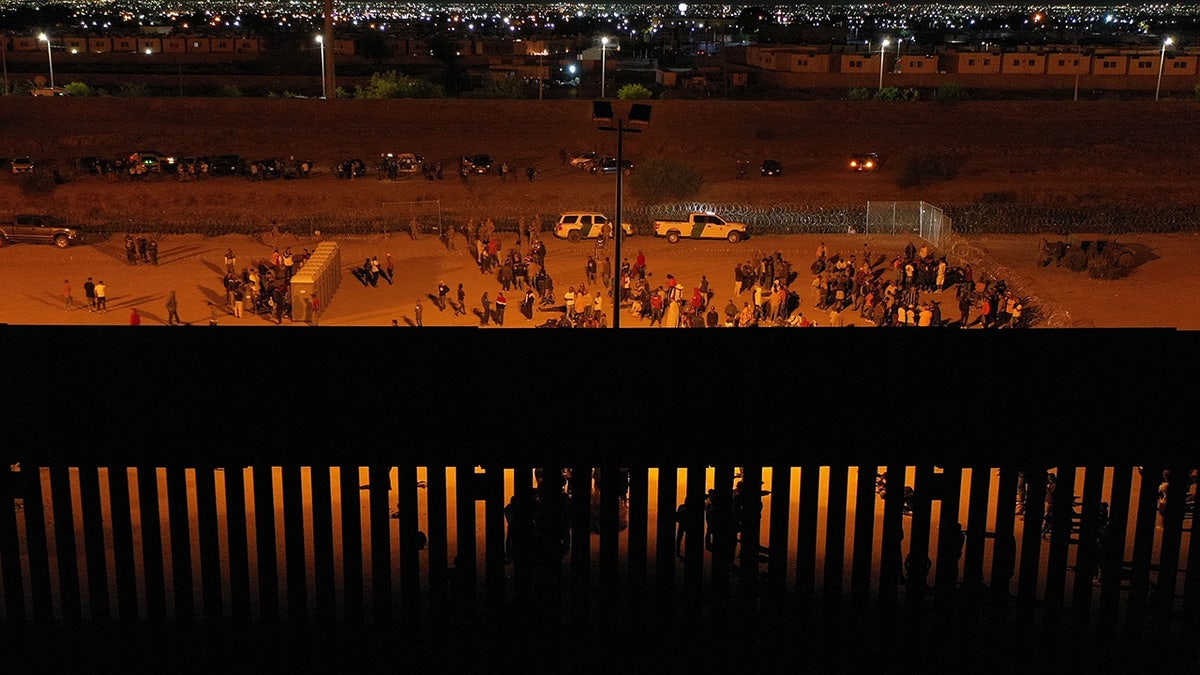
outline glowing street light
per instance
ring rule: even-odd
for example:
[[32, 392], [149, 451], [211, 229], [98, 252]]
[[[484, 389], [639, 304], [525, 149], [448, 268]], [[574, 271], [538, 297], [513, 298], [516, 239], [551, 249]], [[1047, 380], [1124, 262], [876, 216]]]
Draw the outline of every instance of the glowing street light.
[[606, 62], [605, 58], [607, 47], [609, 41], [609, 37], [601, 37], [602, 57], [601, 86], [600, 99], [605, 98]]
[[890, 40], [884, 39], [881, 44], [881, 49], [879, 83], [879, 90], [882, 90], [883, 82], [884, 62], [887, 48], [890, 44]]
[[48, 35], [42, 32], [38, 37], [39, 41], [44, 41], [47, 47], [48, 63], [49, 64], [50, 88], [54, 90], [54, 75], [52, 58], [51, 43]]
[[1163, 42], [1160, 57], [1160, 61], [1155, 94], [1155, 101], [1159, 100], [1160, 91], [1165, 59], [1165, 51], [1168, 45], [1169, 45], [1173, 42], [1172, 38], [1168, 37]]
[[327, 99], [327, 84], [325, 70], [325, 45], [323, 35], [318, 35], [315, 39], [318, 44], [319, 44], [321, 52], [321, 69], [322, 91], [322, 99]]

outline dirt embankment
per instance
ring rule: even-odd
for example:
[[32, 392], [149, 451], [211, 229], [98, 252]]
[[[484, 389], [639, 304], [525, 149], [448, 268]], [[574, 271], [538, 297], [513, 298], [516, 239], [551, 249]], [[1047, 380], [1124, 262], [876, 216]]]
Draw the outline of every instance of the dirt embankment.
[[[45, 193], [28, 194], [13, 177], [0, 181], [4, 211], [50, 211], [81, 219], [253, 218], [267, 222], [318, 214], [395, 214], [399, 203], [435, 199], [459, 212], [517, 211], [548, 216], [566, 208], [612, 208], [615, 181], [561, 166], [560, 151], [594, 150], [615, 155], [617, 134], [597, 130], [588, 101], [331, 101], [288, 99], [8, 99], [0, 100], [0, 128], [6, 129], [0, 156], [32, 155], [43, 169], [56, 163], [70, 182]], [[650, 125], [642, 133], [625, 135], [624, 154], [636, 164], [653, 157], [674, 157], [703, 172], [699, 202], [839, 206], [891, 200], [922, 200], [947, 207], [995, 199], [1056, 207], [1093, 204], [1195, 206], [1200, 200], [1192, 175], [1179, 162], [1200, 155], [1200, 136], [1193, 131], [1199, 104], [1187, 102], [968, 102], [947, 107], [929, 103], [656, 101]], [[290, 157], [314, 159], [319, 174], [314, 180], [258, 183], [233, 178], [180, 184], [169, 180], [139, 184], [74, 175], [68, 167], [81, 156], [117, 157], [142, 148], [183, 155], [236, 153], [249, 158]], [[371, 165], [381, 152], [414, 152], [445, 165], [445, 181], [380, 181], [373, 172], [366, 180], [337, 181], [325, 172], [340, 160], [359, 157]], [[925, 151], [955, 156], [958, 172], [950, 180], [904, 190], [896, 185], [908, 159]], [[518, 179], [505, 183], [496, 175], [455, 180], [457, 157], [484, 152], [512, 167]], [[877, 151], [885, 160], [877, 174], [852, 174], [846, 165], [851, 152]], [[785, 164], [782, 177], [760, 178], [756, 166], [766, 157]], [[748, 180], [737, 180], [737, 162], [746, 160], [753, 166]], [[541, 169], [538, 183], [522, 177], [529, 164]], [[637, 196], [626, 189], [626, 204], [637, 204]]]

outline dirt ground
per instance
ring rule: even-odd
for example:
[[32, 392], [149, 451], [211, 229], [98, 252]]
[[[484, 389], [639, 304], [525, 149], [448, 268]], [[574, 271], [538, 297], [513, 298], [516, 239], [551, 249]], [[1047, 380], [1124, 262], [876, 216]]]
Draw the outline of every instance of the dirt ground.
[[[406, 220], [404, 202], [437, 200], [447, 212], [492, 216], [535, 215], [548, 222], [565, 209], [613, 210], [616, 181], [560, 165], [559, 150], [615, 152], [616, 135], [595, 130], [589, 102], [355, 101], [196, 99], [8, 99], [0, 100], [1, 156], [32, 155], [42, 172], [58, 166], [68, 181], [49, 192], [28, 194], [15, 176], [0, 177], [0, 214], [50, 212], [82, 223], [128, 221], [135, 232], [154, 232], [156, 221], [226, 220], [284, 226], [300, 217], [325, 219], [333, 232], [345, 216]], [[922, 200], [943, 206], [972, 203], [989, 194], [1004, 194], [1020, 203], [1196, 206], [1200, 200], [1189, 171], [1161, 171], [1162, 157], [1200, 156], [1200, 138], [1191, 127], [1197, 105], [1185, 102], [970, 102], [955, 106], [834, 102], [769, 103], [655, 101], [652, 123], [643, 133], [625, 137], [626, 155], [636, 164], [655, 156], [677, 157], [701, 169], [704, 179], [698, 199], [706, 202], [843, 206], [874, 200]], [[166, 293], [177, 289], [184, 321], [207, 321], [206, 301], [220, 299], [220, 256], [231, 246], [243, 264], [270, 254], [271, 237], [166, 235], [161, 240], [159, 268], [127, 267], [118, 238], [68, 250], [20, 244], [0, 249], [0, 321], [15, 323], [125, 323], [136, 305], [150, 325], [163, 317]], [[946, 246], [952, 264], [970, 261], [1042, 303], [1047, 326], [1200, 328], [1200, 308], [1183, 301], [1200, 282], [1192, 271], [1200, 241], [1194, 234], [1131, 234], [1118, 239], [1136, 249], [1138, 265], [1121, 280], [1100, 280], [1037, 262], [1038, 236], [990, 235], [957, 238]], [[346, 266], [391, 252], [400, 273], [395, 287], [365, 289], [347, 274], [321, 325], [385, 325], [411, 317], [416, 302], [439, 282], [464, 283], [470, 307], [486, 289], [493, 298], [500, 285], [480, 274], [462, 247], [451, 254], [433, 237], [416, 242], [395, 233], [337, 238]], [[625, 247], [629, 258], [644, 248], [654, 275], [672, 274], [690, 289], [706, 274], [722, 307], [730, 298], [733, 264], [778, 250], [807, 277], [807, 266], [820, 239], [833, 251], [858, 251], [866, 240], [877, 253], [898, 252], [907, 241], [886, 236], [758, 236], [744, 243], [684, 242], [674, 247], [650, 237], [635, 237]], [[181, 183], [172, 179], [133, 183], [77, 174], [70, 166], [80, 156], [116, 157], [146, 147], [183, 155], [235, 153], [252, 158], [296, 156], [316, 162], [316, 178], [256, 183], [234, 177]], [[447, 180], [338, 180], [327, 172], [334, 163], [354, 156], [370, 163], [381, 152], [409, 152], [446, 163]], [[906, 191], [895, 186], [904, 159], [927, 148], [955, 154], [963, 160], [955, 179]], [[537, 164], [541, 180], [502, 182], [498, 176], [474, 177], [465, 184], [452, 178], [455, 157], [480, 151], [517, 168]], [[559, 290], [580, 283], [591, 243], [570, 244], [548, 236], [549, 270]], [[70, 279], [79, 298], [87, 275], [108, 282], [111, 306], [107, 315], [62, 311], [62, 280]], [[757, 163], [770, 156], [785, 165], [783, 177], [736, 180], [737, 161]], [[850, 152], [878, 151], [886, 162], [876, 174], [853, 174], [844, 168]], [[424, 325], [471, 325], [475, 319], [441, 314], [426, 301]], [[316, 238], [284, 233], [274, 243], [297, 250], [315, 245]], [[524, 325], [512, 293], [508, 324]], [[811, 306], [811, 292], [802, 292], [802, 312]], [[626, 204], [638, 204], [627, 189]]]

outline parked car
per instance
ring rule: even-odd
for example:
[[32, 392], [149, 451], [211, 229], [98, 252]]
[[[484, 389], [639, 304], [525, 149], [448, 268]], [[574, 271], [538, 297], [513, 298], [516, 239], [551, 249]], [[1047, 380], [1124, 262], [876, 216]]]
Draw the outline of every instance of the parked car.
[[154, 150], [140, 150], [133, 153], [129, 156], [129, 161], [136, 164], [139, 163], [143, 166], [146, 172], [150, 172], [173, 173], [176, 168], [176, 158], [161, 152]]
[[[567, 239], [573, 242], [586, 238], [598, 238], [612, 222], [604, 214], [592, 212], [570, 212], [561, 214], [554, 227], [553, 234], [557, 237]], [[622, 230], [625, 237], [633, 234], [632, 226], [628, 223], [622, 223]]]
[[489, 154], [477, 154], [463, 157], [463, 163], [469, 172], [475, 174], [486, 174], [490, 172], [492, 164], [492, 160]]
[[668, 243], [675, 244], [684, 238], [701, 239], [724, 239], [735, 244], [747, 238], [748, 234], [746, 224], [728, 221], [711, 212], [691, 212], [686, 221], [654, 221], [655, 235], [667, 238]]
[[24, 173], [32, 173], [34, 170], [34, 162], [28, 157], [18, 157], [12, 159], [10, 162], [11, 171], [15, 174]]
[[875, 171], [881, 165], [881, 159], [877, 153], [862, 153], [853, 155], [849, 162], [850, 169], [859, 172], [868, 172]]
[[778, 160], [770, 159], [765, 159], [760, 166], [760, 174], [764, 177], [777, 177], [782, 175], [783, 168], [782, 164]]
[[589, 168], [591, 164], [601, 157], [597, 152], [583, 152], [576, 154], [569, 159], [570, 166], [577, 168], [585, 169]]
[[[618, 170], [618, 166], [616, 158], [612, 157], [602, 157], [590, 165], [588, 170], [594, 174], [615, 174]], [[622, 159], [621, 164], [621, 171], [623, 175], [629, 175], [633, 169], [633, 165], [631, 161]]]
[[212, 158], [210, 166], [210, 173], [215, 176], [234, 176], [239, 175], [242, 171], [243, 160], [237, 155], [219, 155]]
[[54, 216], [21, 214], [16, 216], [10, 221], [0, 221], [0, 245], [18, 242], [53, 244], [60, 248], [64, 248], [81, 241], [80, 233], [75, 228], [69, 227], [65, 221]]

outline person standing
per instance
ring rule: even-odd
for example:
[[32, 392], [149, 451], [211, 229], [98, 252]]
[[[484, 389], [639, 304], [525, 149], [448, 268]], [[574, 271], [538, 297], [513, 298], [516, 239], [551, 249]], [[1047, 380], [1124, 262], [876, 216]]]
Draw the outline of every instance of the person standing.
[[155, 238], [151, 237], [147, 243], [147, 248], [151, 264], [154, 266], [158, 266], [158, 244]]
[[96, 302], [95, 285], [90, 276], [89, 276], [83, 286], [86, 298], [89, 306], [89, 311], [95, 311], [96, 307]]
[[465, 315], [465, 293], [462, 282], [457, 285], [457, 304], [454, 308], [455, 312], [454, 316]]
[[311, 301], [312, 317], [311, 322], [313, 326], [318, 326], [320, 314], [322, 310], [322, 306], [318, 294], [313, 293], [311, 297]]
[[389, 285], [392, 285], [394, 281], [394, 262], [390, 253], [386, 253], [385, 268], [386, 277]]
[[482, 309], [480, 317], [481, 319], [481, 325], [488, 325], [491, 317], [491, 303], [487, 291], [484, 291], [481, 297], [481, 301]]
[[525, 296], [520, 308], [527, 321], [531, 321], [532, 319], [536, 297], [531, 288], [527, 288]]
[[129, 321], [129, 326], [138, 326], [141, 324], [141, 320], [140, 316], [136, 307], [131, 309]]
[[218, 326], [218, 311], [216, 306], [213, 302], [209, 301], [207, 304], [209, 308], [210, 313], [209, 326]]
[[496, 323], [502, 327], [504, 323], [504, 316], [507, 305], [508, 304], [502, 290], [498, 294], [495, 300], [496, 310]]
[[232, 289], [233, 303], [233, 313], [235, 318], [242, 318], [244, 305], [244, 291], [241, 284], [235, 284]]
[[290, 280], [293, 274], [294, 268], [294, 260], [290, 248], [285, 248], [282, 258], [283, 266], [284, 264], [285, 279]]
[[172, 289], [166, 302], [166, 308], [168, 312], [168, 326], [182, 324], [177, 309], [177, 303], [176, 292]]
[[224, 262], [227, 274], [233, 274], [235, 269], [236, 262], [236, 258], [231, 248], [228, 248], [224, 255]]
[[103, 280], [99, 280], [99, 281], [94, 288], [96, 299], [96, 307], [99, 312], [107, 312], [107, 287]]
[[417, 299], [414, 311], [415, 315], [415, 323], [417, 327], [423, 327], [423, 309], [421, 301]]
[[70, 310], [73, 305], [72, 289], [69, 280], [64, 280], [63, 293], [65, 301], [65, 309]]

